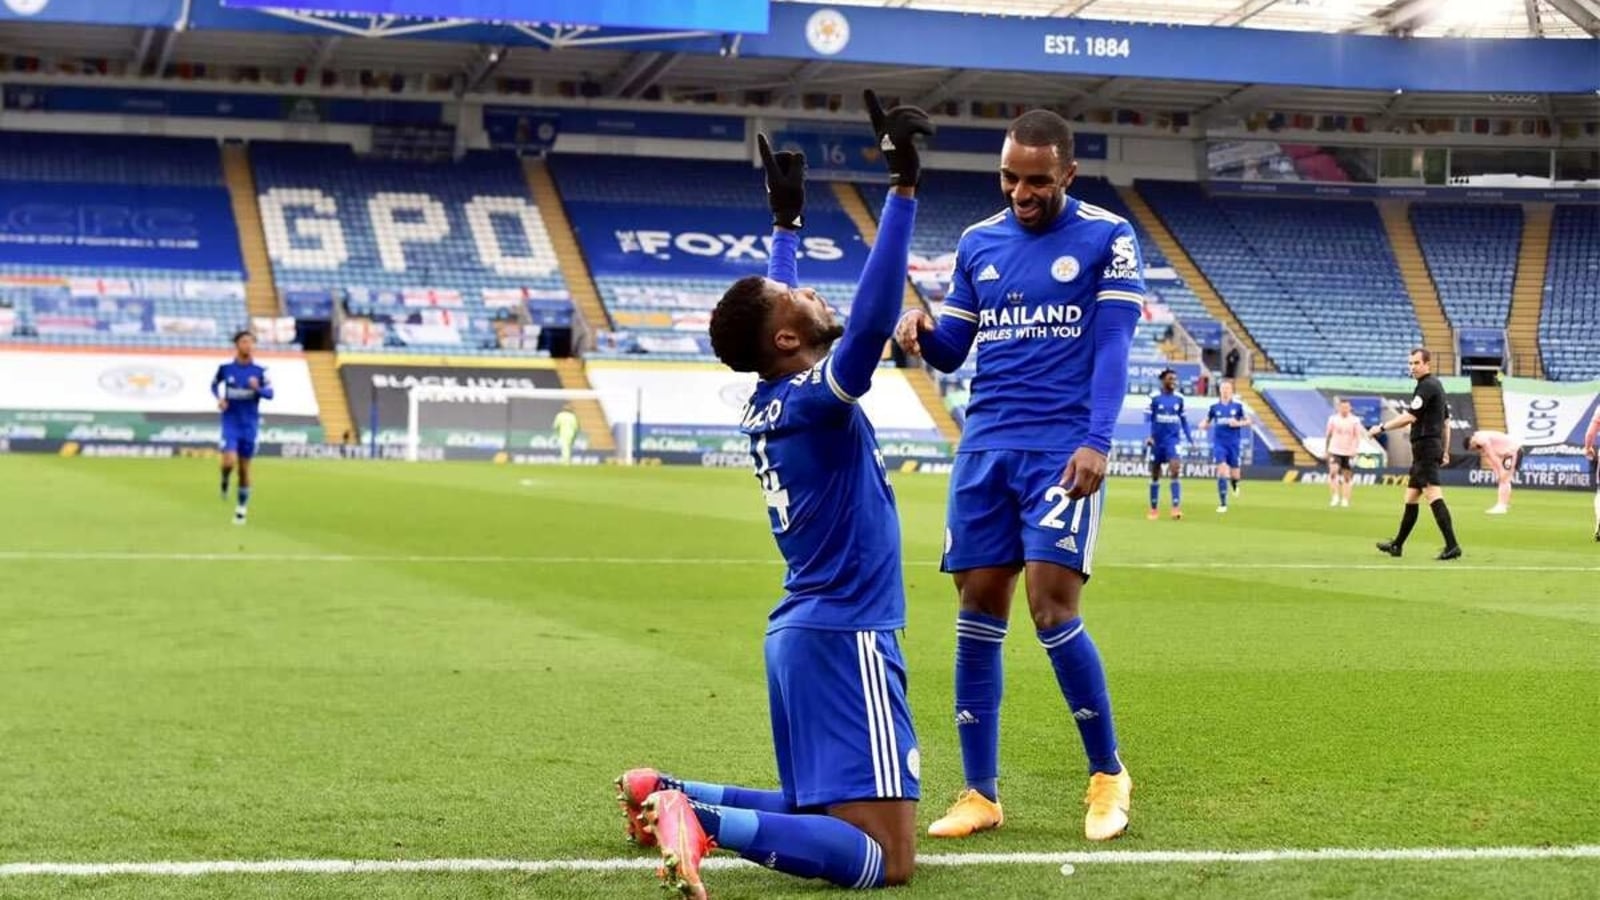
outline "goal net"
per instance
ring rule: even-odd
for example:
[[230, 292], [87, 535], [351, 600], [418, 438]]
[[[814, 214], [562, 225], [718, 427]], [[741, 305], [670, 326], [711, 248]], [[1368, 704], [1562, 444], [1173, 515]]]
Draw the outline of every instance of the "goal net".
[[[406, 459], [417, 462], [424, 448], [456, 448], [546, 454], [560, 451], [555, 424], [557, 415], [576, 401], [593, 400], [604, 408], [619, 463], [633, 464], [639, 397], [591, 390], [416, 385], [407, 391]], [[579, 432], [576, 453], [604, 452], [589, 444], [589, 436]]]

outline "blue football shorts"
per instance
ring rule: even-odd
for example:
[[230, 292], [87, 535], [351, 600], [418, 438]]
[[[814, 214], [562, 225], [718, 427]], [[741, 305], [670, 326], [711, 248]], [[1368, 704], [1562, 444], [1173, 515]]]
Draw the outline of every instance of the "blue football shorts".
[[252, 459], [256, 453], [257, 439], [257, 431], [253, 429], [242, 429], [228, 426], [224, 424], [219, 449], [223, 453], [235, 452], [241, 459]]
[[1080, 572], [1086, 579], [1091, 573], [1093, 552], [1104, 505], [1105, 487], [1092, 496], [1073, 501], [1058, 483], [1071, 454], [1064, 452], [990, 450], [958, 453], [951, 481], [942, 572], [956, 572], [985, 567], [1008, 566], [1037, 561], [1057, 564]]
[[1213, 462], [1233, 468], [1240, 468], [1241, 448], [1237, 446], [1227, 446], [1213, 443], [1211, 457]]
[[846, 802], [882, 799], [917, 800], [920, 796], [920, 755], [907, 700], [905, 663], [893, 631], [840, 631], [787, 626], [766, 635], [765, 652], [771, 722], [780, 781], [786, 800], [796, 808], [823, 807]]

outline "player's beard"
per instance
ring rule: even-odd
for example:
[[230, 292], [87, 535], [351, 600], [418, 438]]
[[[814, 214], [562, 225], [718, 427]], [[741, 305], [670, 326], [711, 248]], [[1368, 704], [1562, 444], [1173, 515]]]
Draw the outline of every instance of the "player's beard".
[[815, 322], [815, 329], [813, 334], [812, 345], [820, 350], [825, 350], [831, 347], [844, 333], [844, 327], [837, 320], [829, 322]]
[[[1065, 192], [1057, 192], [1050, 195], [1045, 199], [1037, 202], [1032, 208], [1040, 213], [1032, 224], [1023, 223], [1019, 218], [1017, 223], [1027, 230], [1035, 232], [1041, 232], [1047, 230], [1055, 221], [1059, 215], [1065, 203]], [[1014, 203], [1012, 212], [1016, 212]]]

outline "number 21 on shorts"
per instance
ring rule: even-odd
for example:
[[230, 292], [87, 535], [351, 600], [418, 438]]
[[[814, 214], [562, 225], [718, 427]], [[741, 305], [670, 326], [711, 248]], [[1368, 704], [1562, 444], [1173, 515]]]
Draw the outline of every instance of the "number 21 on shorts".
[[[1066, 488], [1059, 485], [1048, 488], [1044, 495], [1045, 501], [1054, 504], [1039, 521], [1040, 526], [1059, 530], [1068, 528], [1073, 535], [1079, 532], [1086, 501], [1092, 501], [1093, 497], [1082, 498], [1084, 502], [1074, 504]], [[1069, 506], [1073, 508], [1070, 523], [1062, 518]]]

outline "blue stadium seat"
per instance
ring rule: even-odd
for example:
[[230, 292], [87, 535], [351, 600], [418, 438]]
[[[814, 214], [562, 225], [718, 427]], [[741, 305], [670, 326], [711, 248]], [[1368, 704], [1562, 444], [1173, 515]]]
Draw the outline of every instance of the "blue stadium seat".
[[1504, 328], [1508, 318], [1522, 230], [1522, 212], [1519, 206], [1491, 204], [1418, 204], [1411, 206], [1410, 219], [1448, 319], [1454, 327]]
[[1140, 180], [1137, 187], [1282, 373], [1312, 375], [1402, 373], [1407, 349], [1421, 342], [1420, 330], [1375, 205], [1369, 202], [1343, 201], [1312, 202], [1249, 197], [1212, 196], [1199, 184]]
[[1553, 214], [1550, 250], [1546, 269], [1539, 338], [1546, 376], [1553, 380], [1586, 380], [1600, 378], [1600, 342], [1596, 336], [1600, 334], [1600, 206], [1557, 205]]
[[564, 326], [546, 307], [557, 303], [567, 308], [565, 327], [570, 327], [570, 297], [541, 218], [531, 200], [518, 161], [509, 155], [475, 151], [456, 163], [431, 164], [359, 158], [347, 145], [259, 142], [250, 147], [275, 276], [281, 290], [327, 291], [342, 301], [348, 314], [372, 318], [384, 348], [436, 353], [548, 352], [548, 340], [536, 339], [529, 346], [504, 338], [498, 324], [515, 321], [525, 333]]
[[[1, 341], [42, 344], [226, 348], [230, 333], [249, 324], [244, 285], [240, 272], [25, 264], [0, 264], [0, 305], [16, 311], [15, 332]], [[224, 183], [219, 146], [215, 140], [112, 135], [39, 133], [6, 131], [0, 139], [0, 180], [217, 187]]]

